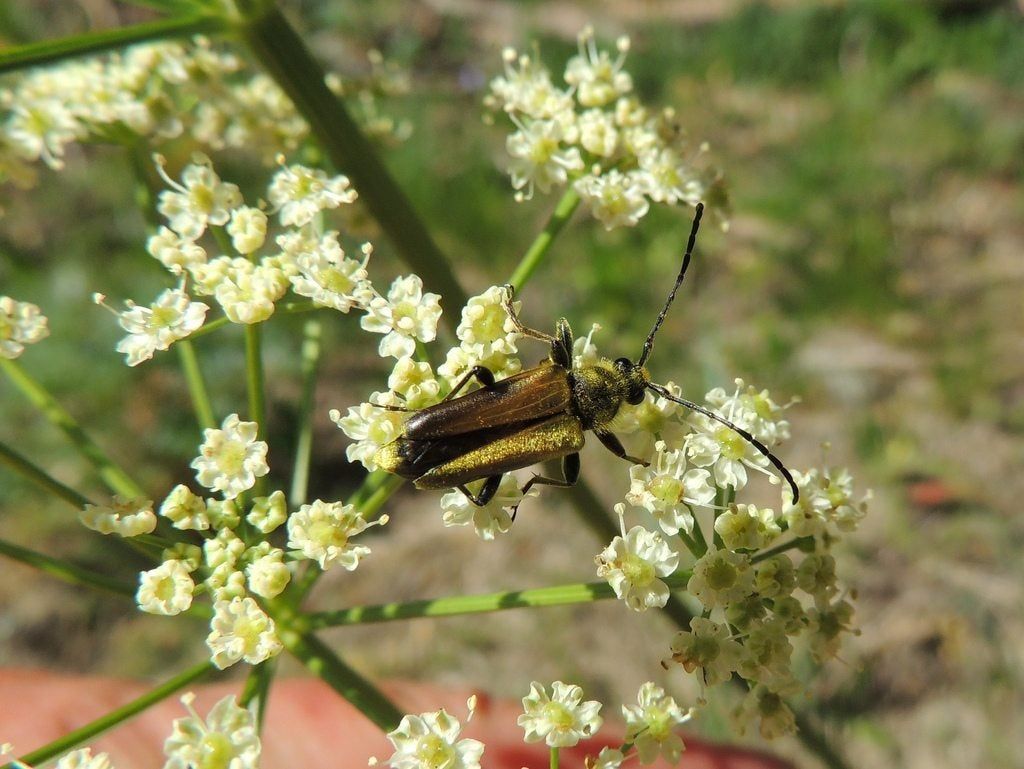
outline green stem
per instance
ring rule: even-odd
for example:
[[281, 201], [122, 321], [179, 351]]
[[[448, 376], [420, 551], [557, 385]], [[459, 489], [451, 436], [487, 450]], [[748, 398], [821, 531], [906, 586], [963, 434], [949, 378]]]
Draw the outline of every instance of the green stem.
[[285, 647], [311, 672], [330, 686], [366, 716], [384, 732], [396, 729], [403, 716], [402, 712], [382, 693], [368, 681], [347, 665], [314, 635], [294, 629], [285, 621], [281, 621], [275, 616], [279, 637]]
[[244, 707], [255, 699], [257, 703], [257, 727], [260, 732], [264, 724], [270, 687], [273, 681], [276, 665], [276, 659], [268, 659], [252, 667], [246, 679], [240, 698], [240, 705]]
[[88, 498], [58, 481], [33, 463], [19, 454], [2, 442], [0, 442], [0, 461], [36, 485], [64, 500], [77, 509], [83, 509], [86, 504], [91, 503]]
[[177, 18], [171, 18], [131, 26], [85, 33], [65, 38], [37, 42], [0, 51], [0, 73], [28, 67], [52, 63], [77, 56], [121, 48], [131, 44], [152, 40], [160, 40], [175, 37], [188, 37], [199, 34], [213, 34], [225, 29], [226, 25], [222, 19], [212, 16], [194, 15]]
[[301, 352], [302, 395], [299, 409], [295, 455], [289, 500], [292, 508], [296, 509], [306, 502], [307, 496], [313, 432], [313, 410], [315, 402], [316, 381], [321, 351], [321, 324], [319, 320], [312, 319], [305, 322], [303, 332], [304, 337]]
[[[37, 766], [72, 749], [129, 719], [201, 678], [214, 669], [209, 660], [181, 673], [134, 700], [36, 750], [21, 757], [20, 761], [31, 766]], [[2, 769], [15, 769], [17, 764], [11, 763]]]
[[560, 749], [557, 747], [550, 747], [549, 769], [559, 769], [559, 753]]
[[176, 343], [180, 361], [200, 429], [213, 428], [217, 425], [206, 385], [199, 364], [195, 349], [191, 342], [186, 339]]
[[[404, 262], [423, 278], [428, 287], [440, 293], [447, 303], [457, 307], [465, 305], [468, 297], [459, 284], [448, 262], [434, 242], [410, 201], [391, 175], [340, 99], [333, 94], [325, 83], [325, 72], [313, 56], [300, 36], [278, 9], [273, 8], [240, 27], [240, 32], [258, 60], [291, 99], [336, 167], [350, 176], [361, 200], [391, 239]], [[459, 321], [459, 313], [447, 312], [441, 317], [453, 333]]]
[[809, 544], [812, 549], [814, 545], [814, 537], [804, 537], [791, 540], [761, 551], [755, 554], [751, 558], [751, 563], [757, 563], [769, 559], [775, 555], [795, 549], [805, 551]]
[[556, 236], [560, 233], [580, 203], [580, 198], [570, 186], [558, 202], [544, 229], [535, 239], [513, 272], [508, 282], [518, 291], [534, 273], [547, 253]]
[[698, 516], [694, 513], [694, 519], [693, 536], [697, 550], [694, 554], [699, 558], [708, 552], [709, 547]]
[[89, 587], [134, 598], [136, 590], [135, 586], [101, 573], [94, 572], [63, 560], [42, 554], [0, 539], [0, 554], [37, 569], [42, 572], [72, 585]]
[[[606, 581], [597, 581], [589, 583], [578, 583], [516, 591], [508, 591], [476, 595], [463, 595], [444, 598], [358, 607], [335, 611], [308, 614], [309, 627], [313, 630], [340, 626], [375, 623], [426, 617], [439, 617], [491, 612], [530, 607], [535, 608], [592, 602], [616, 597], [614, 591]], [[663, 581], [672, 589], [684, 588], [692, 572], [678, 571]]]
[[51, 423], [63, 431], [83, 456], [96, 467], [102, 480], [114, 492], [130, 498], [144, 495], [141, 487], [132, 480], [123, 469], [114, 463], [84, 431], [74, 418], [55, 400], [45, 388], [29, 375], [16, 361], [0, 358], [0, 364], [10, 380], [32, 404], [38, 408]]
[[266, 434], [265, 417], [265, 405], [264, 382], [261, 342], [262, 332], [259, 323], [245, 325], [246, 383], [247, 381], [248, 412], [249, 420], [256, 422], [259, 428], [259, 436], [264, 439]]

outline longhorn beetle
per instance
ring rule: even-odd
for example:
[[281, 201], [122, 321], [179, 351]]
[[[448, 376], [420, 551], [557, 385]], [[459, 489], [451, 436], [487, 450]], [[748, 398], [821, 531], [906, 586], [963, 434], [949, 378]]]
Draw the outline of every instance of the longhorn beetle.
[[[488, 368], [475, 365], [440, 403], [416, 411], [405, 424], [403, 434], [378, 450], [373, 460], [382, 469], [413, 481], [421, 489], [457, 488], [475, 505], [484, 506], [496, 495], [503, 474], [547, 460], [562, 458], [563, 479], [535, 475], [521, 488], [524, 496], [534, 484], [568, 487], [575, 484], [580, 474], [580, 452], [585, 440], [585, 431], [592, 430], [604, 446], [617, 456], [637, 464], [650, 464], [629, 454], [609, 427], [623, 403], [639, 405], [648, 390], [719, 422], [739, 434], [769, 460], [791, 486], [794, 503], [800, 495], [789, 469], [760, 441], [738, 425], [700, 405], [672, 395], [664, 386], [651, 382], [645, 365], [652, 351], [655, 335], [661, 326], [683, 280], [691, 258], [704, 206], [698, 203], [682, 265], [672, 289], [645, 342], [636, 364], [625, 357], [573, 367], [573, 335], [566, 318], [559, 319], [553, 336], [522, 325], [513, 306], [513, 286], [507, 285], [504, 306], [518, 333], [550, 344], [549, 359], [540, 365], [497, 382]], [[483, 386], [479, 389], [456, 398], [473, 377]], [[476, 495], [465, 484], [483, 478], [484, 484]]]

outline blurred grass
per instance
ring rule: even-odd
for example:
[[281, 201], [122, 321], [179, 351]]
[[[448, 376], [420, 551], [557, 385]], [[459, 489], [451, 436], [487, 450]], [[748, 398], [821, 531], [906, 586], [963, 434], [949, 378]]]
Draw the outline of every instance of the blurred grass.
[[[801, 392], [806, 403], [793, 413], [801, 463], [818, 462], [817, 440], [833, 440], [836, 461], [853, 462], [880, 497], [865, 531], [853, 540], [848, 568], [863, 586], [862, 667], [828, 676], [815, 690], [816, 707], [851, 726], [869, 757], [917, 767], [952, 744], [978, 750], [964, 765], [1011, 767], [1019, 740], [1019, 643], [1022, 528], [1018, 511], [1024, 418], [1023, 279], [1020, 256], [1024, 249], [1024, 26], [1012, 3], [871, 2], [740, 4], [738, 12], [694, 25], [631, 17], [629, 69], [647, 103], [673, 105], [695, 141], [707, 139], [727, 178], [735, 214], [729, 233], [704, 230], [693, 272], [651, 361], [656, 379], [679, 381], [693, 397], [738, 375], [781, 396]], [[52, 320], [53, 336], [23, 361], [154, 495], [183, 480], [198, 438], [173, 351], [130, 371], [116, 357], [117, 324], [88, 300], [92, 290], [147, 301], [165, 286], [166, 275], [144, 252], [144, 220], [132, 207], [131, 169], [125, 158], [106, 148], [90, 148], [26, 196], [0, 191], [8, 215], [0, 221], [1, 292], [39, 303]], [[514, 205], [502, 166], [505, 128], [481, 125], [480, 90], [500, 68], [500, 46], [539, 38], [541, 55], [556, 71], [575, 48], [572, 23], [557, 28], [540, 3], [523, 5], [512, 28], [483, 16], [444, 16], [408, 3], [298, 3], [316, 51], [340, 71], [359, 68], [364, 48], [378, 47], [413, 73], [414, 93], [385, 107], [416, 126], [412, 139], [385, 156], [471, 293], [505, 280], [555, 200]], [[638, 309], [659, 306], [677, 266], [688, 214], [656, 211], [635, 230], [607, 232], [580, 215], [523, 297], [526, 321], [543, 329], [564, 313], [582, 335], [597, 321], [599, 349], [613, 356], [636, 354], [653, 318]], [[350, 316], [326, 323], [312, 496], [338, 497], [359, 480], [343, 460], [344, 442], [323, 415], [382, 387], [386, 372]], [[66, 536], [68, 514], [6, 474], [0, 479], [0, 528], [13, 539], [101, 564], [113, 557], [106, 542], [75, 543]], [[148, 672], [146, 655], [111, 663], [132, 646], [131, 617], [90, 603], [92, 614], [65, 622], [97, 637], [118, 621], [115, 652], [81, 652], [38, 644], [45, 622], [8, 644], [0, 659], [55, 655], [63, 664]], [[2, 435], [71, 486], [96, 494], [97, 482], [47, 427], [0, 381]], [[289, 401], [298, 393], [298, 318], [286, 318], [269, 329], [272, 468], [288, 468]], [[219, 417], [240, 405], [241, 336], [228, 332], [197, 343]], [[44, 2], [0, 10], [0, 37], [18, 40], [80, 29], [82, 17]], [[438, 625], [492, 659], [494, 644], [475, 623]], [[259, 177], [240, 157], [217, 159], [226, 176], [258, 187]], [[382, 246], [370, 270], [379, 286], [404, 270]], [[937, 482], [947, 499], [940, 507], [915, 501], [915, 482]], [[454, 645], [432, 669], [472, 669]], [[182, 639], [144, 630], [169, 655], [182, 654]], [[428, 663], [413, 657], [391, 670], [410, 675]], [[729, 734], [724, 718], [711, 718], [711, 732]], [[956, 721], [965, 707], [987, 723]], [[909, 714], [929, 712], [922, 725]]]

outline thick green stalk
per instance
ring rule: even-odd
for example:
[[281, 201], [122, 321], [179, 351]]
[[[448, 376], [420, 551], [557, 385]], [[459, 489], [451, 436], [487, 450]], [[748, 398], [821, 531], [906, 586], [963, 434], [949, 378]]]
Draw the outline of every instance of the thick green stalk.
[[178, 351], [180, 361], [193, 406], [200, 429], [213, 428], [217, 425], [206, 385], [199, 364], [195, 349], [188, 339], [177, 342], [175, 346]]
[[26, 398], [42, 412], [51, 423], [63, 431], [83, 456], [96, 467], [102, 480], [113, 492], [128, 497], [136, 497], [145, 495], [140, 486], [121, 468], [113, 462], [85, 432], [77, 422], [50, 394], [47, 390], [27, 373], [16, 361], [0, 358], [0, 364], [10, 380], [23, 394]]
[[316, 381], [321, 351], [321, 324], [319, 320], [311, 319], [304, 323], [300, 368], [302, 380], [302, 391], [297, 426], [297, 434], [291, 487], [289, 495], [290, 505], [294, 510], [306, 502], [307, 496], [313, 432], [313, 410], [315, 402]]
[[17, 472], [25, 478], [43, 489], [52, 493], [77, 509], [81, 509], [90, 502], [88, 498], [58, 481], [29, 460], [19, 454], [2, 442], [0, 442], [0, 462], [6, 465]]
[[285, 621], [280, 620], [275, 616], [279, 637], [285, 647], [314, 674], [330, 686], [385, 732], [393, 730], [398, 726], [403, 714], [385, 695], [345, 663], [314, 635], [294, 629]]
[[559, 769], [559, 763], [560, 749], [557, 747], [550, 747], [549, 764], [549, 769]]
[[59, 39], [43, 41], [15, 47], [0, 52], [0, 73], [33, 66], [48, 64], [90, 53], [97, 53], [121, 48], [135, 43], [179, 37], [188, 37], [199, 34], [213, 34], [225, 29], [227, 25], [223, 19], [204, 15], [191, 15], [107, 30], [96, 31]]
[[[102, 733], [118, 725], [191, 684], [213, 670], [212, 664], [206, 661], [181, 673], [136, 699], [36, 750], [22, 756], [19, 760], [24, 764], [37, 766], [58, 756], [88, 741]], [[12, 762], [6, 765], [3, 769], [17, 769], [17, 764]]]
[[69, 584], [94, 588], [124, 596], [134, 597], [137, 587], [101, 573], [94, 572], [63, 560], [42, 554], [0, 539], [0, 554], [30, 566]]
[[558, 202], [544, 229], [534, 240], [513, 272], [508, 282], [519, 292], [527, 280], [531, 277], [546, 255], [554, 240], [567, 223], [578, 206], [581, 199], [570, 186]]
[[[280, 11], [274, 8], [240, 26], [239, 31], [257, 59], [292, 100], [335, 166], [350, 177], [363, 203], [391, 239], [404, 262], [423, 279], [426, 286], [442, 295], [449, 306], [460, 307], [466, 303], [467, 295], [459, 284], [448, 262], [435, 243], [408, 198], [393, 178], [342, 102], [326, 85], [325, 72], [297, 33]], [[459, 313], [447, 312], [441, 318], [453, 332], [459, 321]]]

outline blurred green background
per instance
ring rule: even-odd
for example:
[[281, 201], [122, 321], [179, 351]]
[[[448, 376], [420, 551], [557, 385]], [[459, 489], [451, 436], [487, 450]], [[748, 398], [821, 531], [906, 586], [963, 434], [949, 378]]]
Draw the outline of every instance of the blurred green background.
[[[589, 20], [606, 43], [625, 32], [634, 40], [626, 67], [648, 105], [673, 105], [694, 140], [706, 139], [726, 175], [734, 210], [729, 231], [704, 230], [690, 280], [666, 325], [650, 367], [656, 381], [675, 380], [693, 398], [738, 376], [800, 403], [789, 410], [794, 439], [781, 452], [789, 465], [845, 464], [874, 496], [869, 517], [838, 553], [842, 579], [855, 587], [861, 636], [850, 640], [840, 662], [815, 672], [808, 704], [855, 765], [1015, 767], [1024, 753], [1024, 514], [1024, 192], [1024, 21], [1015, 2], [685, 0], [678, 2], [308, 2], [287, 7], [326, 66], [345, 74], [360, 67], [373, 47], [410, 72], [412, 93], [385, 106], [414, 127], [412, 137], [385, 156], [471, 294], [505, 280], [552, 208], [551, 198], [515, 205], [502, 164], [505, 126], [484, 126], [479, 100], [506, 44], [526, 48], [533, 39], [556, 74], [575, 47], [575, 33]], [[198, 436], [173, 350], [131, 371], [112, 350], [120, 334], [109, 314], [91, 304], [92, 291], [147, 301], [166, 285], [166, 274], [145, 253], [146, 224], [134, 204], [131, 162], [115, 147], [87, 147], [30, 192], [0, 189], [0, 293], [39, 304], [50, 318], [52, 337], [21, 360], [156, 498], [186, 479]], [[521, 697], [523, 677], [579, 679], [598, 698], [631, 699], [641, 680], [666, 680], [679, 697], [694, 693], [676, 671], [667, 677], [659, 667], [672, 631], [664, 620], [609, 605], [365, 628], [335, 636], [344, 656], [372, 676], [420, 677], [485, 686], [495, 694]], [[593, 579], [592, 556], [600, 547], [552, 492], [524, 511], [510, 536], [493, 544], [441, 528], [435, 497], [404, 492], [389, 505], [394, 524], [359, 573], [325, 581], [317, 601], [327, 607]], [[635, 229], [609, 232], [579, 213], [523, 296], [525, 320], [542, 329], [564, 314], [580, 334], [598, 322], [598, 348], [610, 356], [635, 355], [673, 276], [689, 221], [687, 211], [655, 211]], [[0, 664], [41, 665], [67, 670], [156, 675], [202, 655], [202, 627], [135, 615], [123, 602], [63, 587], [7, 562], [0, 566]], [[387, 369], [352, 317], [329, 318], [318, 398], [313, 495], [335, 499], [357, 485], [362, 471], [344, 464], [344, 439], [325, 417], [383, 387]], [[5, 470], [0, 471], [0, 537], [129, 577], [140, 566], [112, 544], [69, 525], [70, 513]], [[46, 2], [0, 4], [0, 40], [13, 44], [140, 20], [140, 12], [101, 0]], [[96, 495], [98, 480], [5, 381], [0, 381], [0, 436], [73, 487]], [[298, 318], [277, 318], [268, 332], [271, 467], [288, 468], [290, 427], [298, 394]], [[198, 345], [220, 415], [243, 408], [241, 334], [231, 329]], [[629, 484], [619, 464], [588, 449], [583, 472], [611, 507]], [[266, 179], [246, 158], [216, 157], [222, 175], [256, 190]], [[370, 273], [380, 287], [404, 269], [381, 239]], [[730, 739], [725, 701], [696, 726], [712, 737]], [[804, 765], [815, 765], [796, 740], [770, 746]]]

